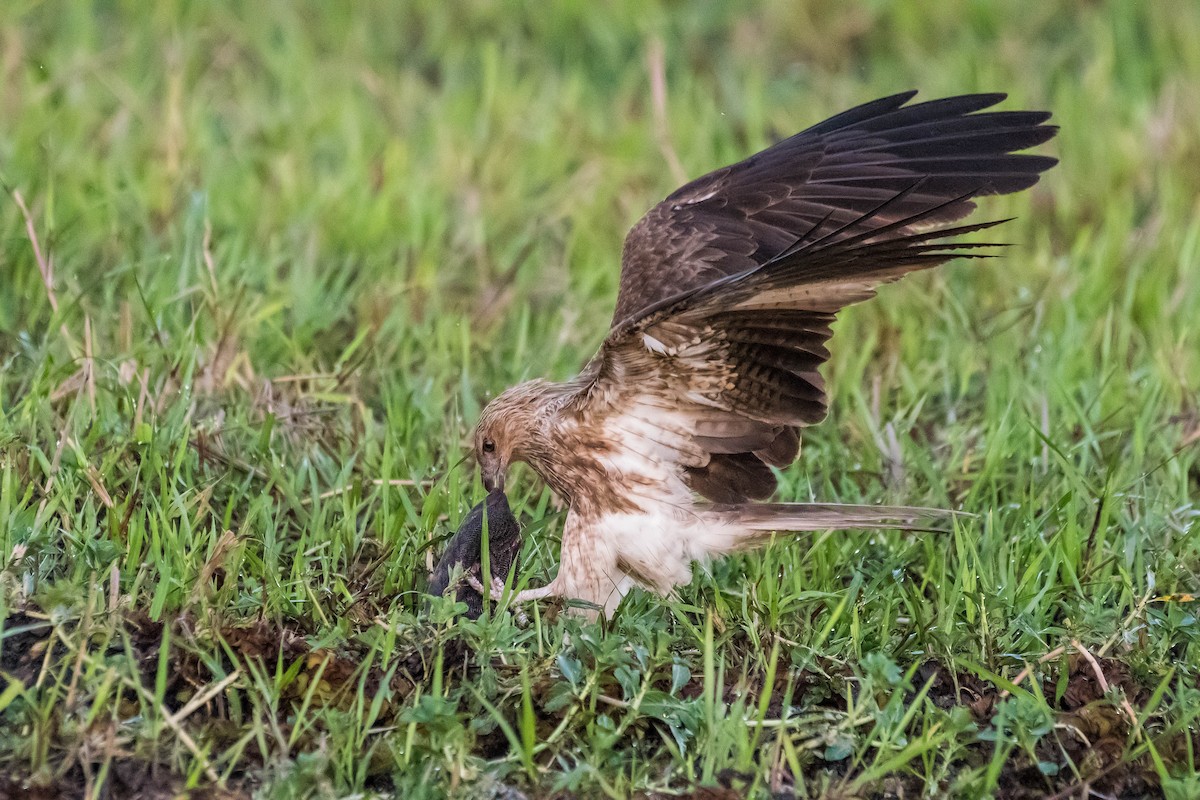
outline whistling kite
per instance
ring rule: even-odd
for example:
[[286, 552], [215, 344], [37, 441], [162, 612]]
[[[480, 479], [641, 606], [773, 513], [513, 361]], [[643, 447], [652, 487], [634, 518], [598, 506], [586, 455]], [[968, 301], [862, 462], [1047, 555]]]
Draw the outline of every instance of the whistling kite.
[[648, 212], [632, 229], [624, 244], [619, 292], [610, 332], [581, 375], [560, 384], [537, 379], [508, 389], [485, 408], [474, 435], [474, 449], [486, 489], [502, 488], [508, 466], [524, 460], [568, 506], [558, 574], [547, 586], [517, 593], [516, 602], [552, 596], [587, 600], [610, 614], [633, 584], [662, 594], [691, 579], [691, 564], [761, 541], [771, 532], [885, 526], [888, 521], [913, 522], [927, 510], [890, 507], [764, 503], [777, 485], [771, 468], [790, 465], [800, 450], [800, 429], [826, 417], [827, 401], [819, 368], [829, 355], [826, 345], [838, 310], [873, 296], [877, 286], [956, 257], [980, 257], [983, 244], [944, 242], [946, 238], [999, 224], [948, 225], [974, 210], [973, 197], [1026, 190], [1056, 159], [1016, 152], [1048, 141], [1057, 131], [1038, 110], [976, 113], [1005, 99], [1003, 94], [967, 95], [907, 106], [911, 91], [856, 107], [682, 187]]

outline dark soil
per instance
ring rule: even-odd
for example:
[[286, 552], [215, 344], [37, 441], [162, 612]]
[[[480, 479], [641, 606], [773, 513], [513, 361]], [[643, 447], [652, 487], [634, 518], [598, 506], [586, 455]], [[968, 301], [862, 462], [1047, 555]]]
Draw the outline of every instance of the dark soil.
[[[1079, 654], [1040, 669], [1040, 687], [1056, 715], [1054, 730], [1038, 739], [1032, 756], [1017, 748], [1006, 760], [997, 800], [1082, 797], [1141, 798], [1162, 796], [1149, 757], [1126, 761], [1133, 730], [1125, 712], [1102, 689], [1092, 664]], [[212, 652], [210, 637], [219, 637], [225, 645], [227, 671], [249, 663], [303, 665], [284, 697], [297, 702], [316, 680], [313, 703], [348, 708], [361, 678], [366, 648], [349, 642], [337, 650], [312, 648], [299, 624], [281, 624], [263, 619], [229, 625], [204, 624], [184, 614], [170, 622], [175, 657], [164, 702], [173, 711], [216, 679], [195, 652]], [[248, 760], [238, 784], [184, 792], [184, 779], [151, 755], [122, 751], [118, 757], [109, 753], [105, 797], [154, 800], [181, 797], [209, 800], [248, 799], [260, 765]], [[82, 796], [93, 787], [98, 760], [77, 742], [55, 742], [55, 752], [66, 754], [55, 776], [20, 774], [18, 764], [0, 779], [0, 800], [38, 800]], [[928, 699], [942, 709], [965, 708], [983, 731], [990, 726], [1004, 697], [998, 687], [974, 675], [929, 660], [915, 671], [910, 694], [929, 683]], [[34, 685], [52, 647], [50, 661], [68, 656], [63, 646], [50, 638], [51, 627], [34, 612], [10, 616], [5, 623], [0, 669], [29, 686]], [[774, 718], [782, 714], [788, 690], [791, 703], [837, 709], [844, 703], [835, 670], [824, 673], [780, 674], [773, 686], [753, 686], [752, 696], [769, 691], [768, 714]], [[383, 680], [391, 680], [392, 708], [384, 708], [380, 723], [393, 717], [405, 698], [424, 681], [431, 642], [418, 637], [405, 642], [401, 668], [389, 677], [377, 669], [366, 671], [367, 692], [372, 695]], [[113, 637], [109, 644], [126, 641], [146, 685], [152, 686], [165, 625], [135, 611], [120, 620], [124, 637]], [[186, 720], [192, 734], [219, 746], [224, 737], [233, 741], [226, 697], [220, 693]], [[1120, 660], [1099, 657], [1098, 664], [1111, 690], [1119, 690], [1135, 709], [1144, 709], [1152, 691]], [[724, 772], [714, 786], [681, 787], [671, 797], [726, 800], [741, 796], [753, 777]], [[864, 796], [883, 798], [922, 797], [931, 789], [902, 771]], [[850, 777], [847, 762], [828, 762], [814, 758], [804, 764], [807, 785]], [[470, 681], [470, 660], [444, 640], [448, 679]], [[994, 744], [981, 740], [966, 747], [962, 768], [980, 768], [990, 762]], [[485, 758], [503, 757], [509, 744], [498, 732], [477, 737], [477, 754]], [[1158, 739], [1155, 747], [1167, 764], [1187, 760], [1187, 742]], [[553, 729], [562, 712], [548, 712], [536, 703], [540, 728]], [[569, 798], [567, 794], [512, 788], [508, 796]], [[795, 777], [786, 772], [772, 780], [782, 796], [790, 796]], [[547, 698], [554, 681], [545, 678], [532, 686], [536, 701]], [[702, 686], [696, 678], [682, 689], [683, 696], [697, 696]], [[391, 778], [383, 771], [377, 787], [386, 791]], [[642, 800], [655, 800], [666, 795], [647, 794]], [[757, 703], [742, 690], [740, 700]], [[732, 688], [726, 701], [736, 701]]]

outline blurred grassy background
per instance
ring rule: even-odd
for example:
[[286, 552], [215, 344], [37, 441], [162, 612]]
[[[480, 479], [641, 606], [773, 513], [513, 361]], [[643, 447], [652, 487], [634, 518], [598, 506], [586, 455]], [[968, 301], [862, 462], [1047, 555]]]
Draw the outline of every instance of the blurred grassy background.
[[[1194, 725], [1199, 647], [1190, 605], [1151, 602], [1156, 595], [1200, 589], [1200, 537], [1196, 533], [1200, 272], [1200, 4], [1011, 0], [935, 8], [919, 2], [596, 3], [187, 3], [10, 1], [0, 9], [0, 180], [28, 204], [0, 203], [0, 616], [7, 616], [0, 665], [12, 691], [0, 695], [0, 757], [44, 786], [105, 787], [122, 761], [150, 764], [170, 789], [214, 782], [301, 797], [376, 790], [573, 792], [681, 791], [731, 770], [748, 778], [738, 792], [880, 794], [892, 783], [972, 797], [1006, 789], [1015, 771], [1045, 762], [1032, 792], [1066, 788], [1088, 771], [1051, 747], [1062, 698], [1018, 695], [1027, 706], [964, 721], [901, 688], [927, 660], [995, 682], [1076, 638], [1162, 691], [1145, 717], [1168, 756], [1122, 728], [1116, 754], [1146, 766], [1146, 786], [1195, 786], [1195, 763], [1173, 751]], [[468, 628], [472, 670], [442, 673], [452, 627], [420, 610], [425, 563], [481, 491], [463, 457], [465, 436], [485, 399], [523, 377], [567, 377], [598, 345], [612, 310], [622, 236], [642, 212], [680, 183], [667, 151], [694, 177], [859, 102], [912, 87], [925, 99], [971, 91], [1008, 91], [1007, 108], [1049, 108], [1063, 131], [1044, 149], [1063, 161], [1032, 192], [986, 203], [1011, 246], [1000, 260], [918, 276], [842, 316], [832, 347], [833, 412], [786, 478], [784, 498], [950, 504], [983, 515], [942, 540], [885, 534], [818, 537], [716, 565], [669, 605], [634, 595], [613, 628], [563, 643], [561, 619], [518, 630], [507, 616]], [[247, 665], [223, 691], [227, 705], [189, 718], [193, 749], [166, 719], [237, 667], [228, 631], [257, 618], [360, 661], [350, 691], [364, 706], [387, 694], [388, 723], [311, 701], [290, 708], [288, 666], [250, 680]], [[747, 728], [768, 674], [825, 693], [794, 707], [834, 715], [826, 725]], [[543, 490], [526, 478], [516, 492], [532, 535], [526, 551], [532, 582], [553, 575], [557, 524]], [[396, 669], [396, 638], [443, 655], [407, 689], [379, 688], [376, 672]], [[845, 687], [872, 680], [903, 702], [864, 709]], [[140, 612], [177, 636], [130, 645], [129, 616]], [[176, 695], [176, 663], [202, 663], [197, 684]], [[18, 658], [23, 628], [59, 643]], [[660, 47], [667, 94], [657, 108], [649, 79]], [[654, 714], [633, 701], [654, 677], [659, 706]], [[103, 720], [121, 746], [88, 744]]]

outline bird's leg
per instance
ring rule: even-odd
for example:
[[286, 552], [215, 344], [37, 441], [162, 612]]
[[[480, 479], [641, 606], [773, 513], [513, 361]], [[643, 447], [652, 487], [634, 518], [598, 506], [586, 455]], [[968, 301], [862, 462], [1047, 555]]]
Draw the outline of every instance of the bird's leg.
[[[542, 587], [520, 591], [514, 594], [511, 599], [510, 603], [523, 603], [557, 595], [557, 588], [552, 580], [550, 583]], [[486, 592], [478, 578], [473, 575], [466, 575], [466, 581], [473, 589], [481, 594], [489, 594], [494, 601], [500, 601], [504, 598], [505, 583], [497, 577], [493, 577], [490, 592]]]
[[512, 603], [523, 603], [555, 596], [559, 593], [554, 581], [542, 587], [531, 589], [526, 589], [515, 594], [512, 599]]

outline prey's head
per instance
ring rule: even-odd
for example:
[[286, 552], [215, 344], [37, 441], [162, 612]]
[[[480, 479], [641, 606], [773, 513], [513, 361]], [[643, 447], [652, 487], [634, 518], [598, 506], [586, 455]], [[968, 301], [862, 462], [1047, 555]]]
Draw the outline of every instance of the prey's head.
[[503, 492], [507, 470], [512, 463], [527, 460], [541, 449], [541, 429], [547, 410], [547, 381], [533, 380], [510, 388], [490, 402], [483, 411], [474, 433], [473, 446], [475, 460], [479, 466], [484, 487], [489, 492], [499, 488]]

